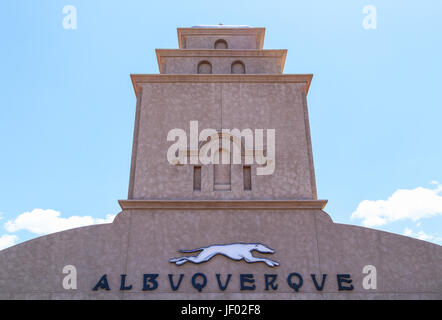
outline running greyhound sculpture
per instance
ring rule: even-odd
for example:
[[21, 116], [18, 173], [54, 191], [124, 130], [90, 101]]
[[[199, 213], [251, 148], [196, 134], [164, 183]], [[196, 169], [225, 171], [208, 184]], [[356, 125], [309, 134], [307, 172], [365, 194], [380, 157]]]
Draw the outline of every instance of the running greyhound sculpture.
[[203, 247], [191, 250], [179, 250], [179, 252], [185, 253], [189, 253], [201, 251], [197, 256], [186, 256], [170, 259], [169, 262], [181, 265], [189, 261], [196, 264], [206, 262], [216, 255], [220, 254], [237, 261], [244, 259], [247, 263], [264, 262], [270, 267], [279, 266], [278, 262], [269, 259], [256, 257], [252, 256], [252, 251], [257, 251], [263, 253], [274, 253], [274, 250], [260, 243], [232, 243], [234, 244], [212, 245], [207, 247]]

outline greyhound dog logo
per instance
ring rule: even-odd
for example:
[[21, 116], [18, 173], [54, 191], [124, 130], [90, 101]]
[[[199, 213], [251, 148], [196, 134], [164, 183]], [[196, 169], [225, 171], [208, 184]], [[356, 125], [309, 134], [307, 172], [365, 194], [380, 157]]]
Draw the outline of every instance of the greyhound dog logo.
[[186, 256], [170, 259], [169, 262], [174, 263], [179, 266], [187, 262], [198, 264], [208, 261], [216, 255], [223, 255], [233, 260], [239, 261], [243, 259], [248, 263], [263, 262], [271, 267], [278, 266], [278, 262], [265, 258], [261, 258], [252, 256], [252, 251], [257, 251], [261, 253], [274, 253], [274, 250], [260, 243], [235, 243], [231, 244], [212, 245], [207, 247], [203, 247], [191, 250], [178, 250], [182, 253], [191, 253], [201, 251], [197, 256]]

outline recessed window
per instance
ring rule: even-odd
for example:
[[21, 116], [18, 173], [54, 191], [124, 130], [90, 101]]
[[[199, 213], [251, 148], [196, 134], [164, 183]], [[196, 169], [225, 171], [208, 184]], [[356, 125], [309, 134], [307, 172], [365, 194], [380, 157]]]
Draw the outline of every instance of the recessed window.
[[231, 73], [234, 74], [245, 74], [245, 66], [243, 62], [239, 61], [236, 61], [232, 63], [231, 68]]
[[201, 191], [201, 166], [194, 166], [194, 170], [193, 185], [193, 190], [196, 191]]
[[251, 182], [251, 167], [249, 166], [244, 166], [243, 169], [243, 183], [244, 189], [245, 191], [249, 191], [252, 189]]
[[228, 49], [228, 45], [226, 41], [222, 39], [220, 39], [216, 41], [214, 47], [216, 49]]
[[223, 156], [229, 156], [228, 151], [221, 149], [215, 155], [218, 159], [219, 164], [214, 164], [214, 191], [231, 191], [231, 164], [222, 164]]
[[201, 61], [198, 65], [198, 74], [211, 74], [212, 72], [212, 66], [210, 62], [206, 61]]

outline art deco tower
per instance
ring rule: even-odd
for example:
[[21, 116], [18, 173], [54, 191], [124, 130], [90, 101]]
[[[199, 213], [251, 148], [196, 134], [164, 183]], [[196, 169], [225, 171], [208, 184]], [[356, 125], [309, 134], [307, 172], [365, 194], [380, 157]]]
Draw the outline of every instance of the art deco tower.
[[[131, 75], [137, 98], [137, 107], [129, 193], [128, 200], [317, 200], [306, 98], [312, 75], [288, 75], [283, 73], [287, 50], [263, 50], [265, 29], [240, 26], [206, 26], [178, 29], [179, 49], [156, 49], [160, 75]], [[178, 163], [174, 166], [167, 162], [166, 153], [171, 143], [165, 139], [172, 128], [181, 128], [189, 133], [189, 122], [197, 120], [199, 129], [212, 128], [220, 132], [225, 129], [275, 130], [275, 153], [272, 160], [273, 173], [268, 175], [256, 175], [257, 168], [271, 164], [258, 165], [256, 161], [252, 164], [213, 165], [189, 164]], [[255, 158], [267, 154], [266, 139], [262, 149], [255, 147]], [[198, 154], [198, 148], [189, 146], [183, 157], [189, 158], [193, 154]], [[309, 201], [321, 209], [325, 202]], [[245, 155], [245, 146], [242, 142], [242, 159]]]

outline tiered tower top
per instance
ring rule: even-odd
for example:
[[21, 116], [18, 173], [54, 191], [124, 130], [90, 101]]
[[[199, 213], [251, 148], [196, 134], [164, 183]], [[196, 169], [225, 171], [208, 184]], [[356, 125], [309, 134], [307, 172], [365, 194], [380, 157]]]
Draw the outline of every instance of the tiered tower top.
[[156, 49], [160, 74], [167, 74], [282, 74], [286, 57], [287, 50], [263, 50], [265, 28], [257, 28], [245, 26], [197, 26], [189, 28], [177, 28], [179, 49]]
[[[246, 26], [216, 25], [213, 26], [208, 25], [196, 26], [189, 28], [177, 28], [179, 47], [181, 49], [234, 49], [238, 50], [249, 49], [263, 49], [265, 32], [265, 28], [258, 28]], [[227, 42], [227, 47], [217, 46], [217, 41], [221, 39]]]
[[[177, 29], [179, 49], [156, 49], [160, 74], [141, 74], [131, 75], [137, 98], [137, 106], [128, 202], [122, 202], [126, 208], [140, 200], [145, 206], [150, 201], [169, 201], [168, 205], [175, 201], [195, 201], [196, 206], [206, 206], [206, 201], [228, 201], [219, 205], [232, 205], [232, 201], [240, 201], [239, 205], [245, 208], [244, 200], [251, 206], [260, 206], [262, 201], [274, 208], [276, 200], [286, 206], [286, 201], [294, 201], [302, 205], [306, 204], [322, 208], [325, 203], [317, 200], [306, 96], [312, 78], [312, 74], [283, 74], [287, 49], [269, 50], [263, 49], [265, 29], [245, 26], [199, 26]], [[204, 155], [209, 154], [214, 159], [232, 159], [226, 162], [205, 161]], [[177, 131], [182, 138], [177, 142]], [[206, 135], [210, 131], [210, 140]]]

